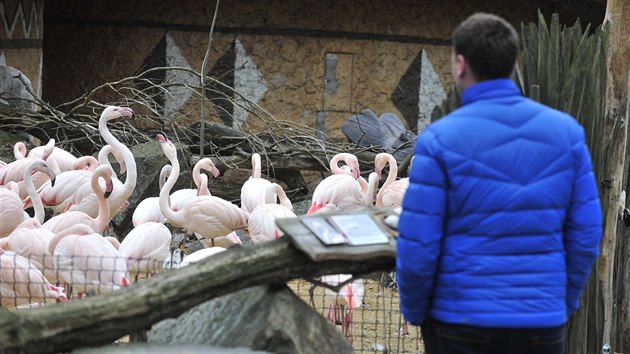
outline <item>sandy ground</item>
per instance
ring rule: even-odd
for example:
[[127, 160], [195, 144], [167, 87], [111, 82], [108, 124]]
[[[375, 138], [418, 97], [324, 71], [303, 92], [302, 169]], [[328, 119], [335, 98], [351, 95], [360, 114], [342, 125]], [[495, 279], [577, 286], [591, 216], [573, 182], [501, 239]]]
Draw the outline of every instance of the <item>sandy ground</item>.
[[[398, 293], [394, 290], [389, 288], [381, 289], [377, 275], [372, 278], [364, 279], [365, 293], [362, 307], [353, 310], [352, 317], [352, 343], [357, 353], [425, 353], [420, 338], [419, 328], [412, 326], [408, 326], [408, 335], [402, 335], [403, 322], [399, 308], [399, 300]], [[333, 300], [325, 296], [325, 290], [321, 287], [316, 287], [314, 293], [315, 309], [325, 317], [328, 311], [329, 305]], [[308, 291], [310, 287], [310, 283], [304, 280], [294, 280], [287, 285], [306, 302], [310, 303]], [[339, 330], [343, 332], [343, 325], [335, 325]]]

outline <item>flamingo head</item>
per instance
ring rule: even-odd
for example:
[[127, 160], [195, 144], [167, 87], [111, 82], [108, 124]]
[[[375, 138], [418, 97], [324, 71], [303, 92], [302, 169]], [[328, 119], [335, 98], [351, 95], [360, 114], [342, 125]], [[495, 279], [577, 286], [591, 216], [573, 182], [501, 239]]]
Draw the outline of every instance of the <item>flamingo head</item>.
[[108, 121], [122, 117], [136, 117], [132, 109], [127, 107], [111, 106], [107, 106], [102, 112], [100, 120]]
[[379, 177], [379, 181], [382, 177], [382, 171], [384, 168], [389, 162], [389, 158], [391, 155], [387, 153], [380, 153], [376, 155], [374, 162], [374, 169], [377, 173]]
[[150, 136], [155, 138], [156, 141], [161, 144], [163, 151], [165, 155], [170, 160], [175, 160], [177, 153], [175, 145], [169, 140], [164, 132], [158, 131], [150, 133]]
[[56, 176], [53, 171], [52, 171], [44, 160], [36, 160], [30, 164], [28, 171], [32, 174], [33, 174], [38, 171], [48, 175], [49, 178], [51, 183], [51, 186], [54, 186]]

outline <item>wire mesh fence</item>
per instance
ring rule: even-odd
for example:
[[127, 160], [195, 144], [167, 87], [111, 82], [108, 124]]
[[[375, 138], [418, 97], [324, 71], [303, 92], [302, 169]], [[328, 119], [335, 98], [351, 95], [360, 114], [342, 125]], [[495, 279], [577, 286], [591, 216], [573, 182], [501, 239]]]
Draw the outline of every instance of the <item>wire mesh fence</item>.
[[[0, 303], [2, 308], [12, 310], [49, 305], [59, 302], [76, 301], [86, 296], [105, 294], [142, 281], [153, 275], [141, 270], [148, 269], [173, 272], [179, 262], [169, 259], [165, 262], [154, 259], [125, 259], [117, 257], [77, 255], [69, 256], [49, 255], [39, 256], [27, 255], [26, 257], [10, 251], [3, 251], [0, 255]], [[424, 353], [419, 330], [416, 326], [407, 326], [399, 310], [399, 298], [391, 274], [376, 274], [360, 279], [350, 279], [349, 275], [335, 275], [325, 276], [312, 282], [302, 279], [292, 281], [287, 284], [296, 294], [334, 325], [352, 344], [357, 353]], [[342, 285], [336, 292], [320, 284]], [[135, 270], [130, 274], [129, 269]]]

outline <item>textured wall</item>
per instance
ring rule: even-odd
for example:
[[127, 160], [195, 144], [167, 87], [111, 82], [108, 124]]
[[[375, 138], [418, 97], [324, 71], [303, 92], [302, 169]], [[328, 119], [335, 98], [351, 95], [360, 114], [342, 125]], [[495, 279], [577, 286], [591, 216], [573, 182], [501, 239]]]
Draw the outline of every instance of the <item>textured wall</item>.
[[[439, 1], [420, 0], [336, 1], [258, 1], [235, 0], [221, 2], [208, 71], [261, 105], [279, 119], [288, 119], [316, 127], [333, 138], [342, 138], [340, 124], [353, 113], [369, 107], [378, 114], [390, 111], [404, 119], [413, 130], [450, 87], [450, 34], [459, 21], [478, 10], [499, 13], [516, 25], [535, 20], [537, 8], [543, 1], [524, 1], [477, 0], [462, 2], [453, 0]], [[206, 50], [209, 26], [215, 3], [200, 1], [76, 1], [46, 0], [44, 51], [44, 98], [55, 103], [67, 102], [101, 83], [133, 75], [142, 68], [167, 65], [189, 66], [199, 71]], [[222, 108], [229, 111], [234, 118], [213, 111], [213, 119], [231, 125], [254, 121], [245, 113], [228, 105]], [[186, 93], [181, 92], [165, 98], [166, 115], [175, 110], [190, 107]]]
[[44, 0], [0, 0], [0, 65], [14, 67], [26, 75], [31, 82], [35, 93], [41, 94], [42, 54], [43, 22]]

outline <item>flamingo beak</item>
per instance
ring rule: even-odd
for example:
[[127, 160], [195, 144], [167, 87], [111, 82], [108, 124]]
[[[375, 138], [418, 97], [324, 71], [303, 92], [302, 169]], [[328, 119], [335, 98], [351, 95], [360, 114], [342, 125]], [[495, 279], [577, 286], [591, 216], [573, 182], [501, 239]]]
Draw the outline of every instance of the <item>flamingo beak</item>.
[[135, 118], [135, 114], [131, 108], [125, 107], [120, 107], [116, 110], [124, 117], [128, 117]]
[[51, 187], [54, 187], [55, 182], [56, 178], [54, 177], [57, 177], [53, 174], [50, 178], [50, 181]]
[[210, 172], [213, 176], [215, 178], [217, 178], [220, 174], [220, 170], [219, 172], [218, 168], [214, 167], [215, 168], [212, 168]]
[[107, 181], [106, 182], [106, 189], [104, 193], [104, 197], [107, 198], [110, 196], [113, 190], [113, 183], [111, 179]]

